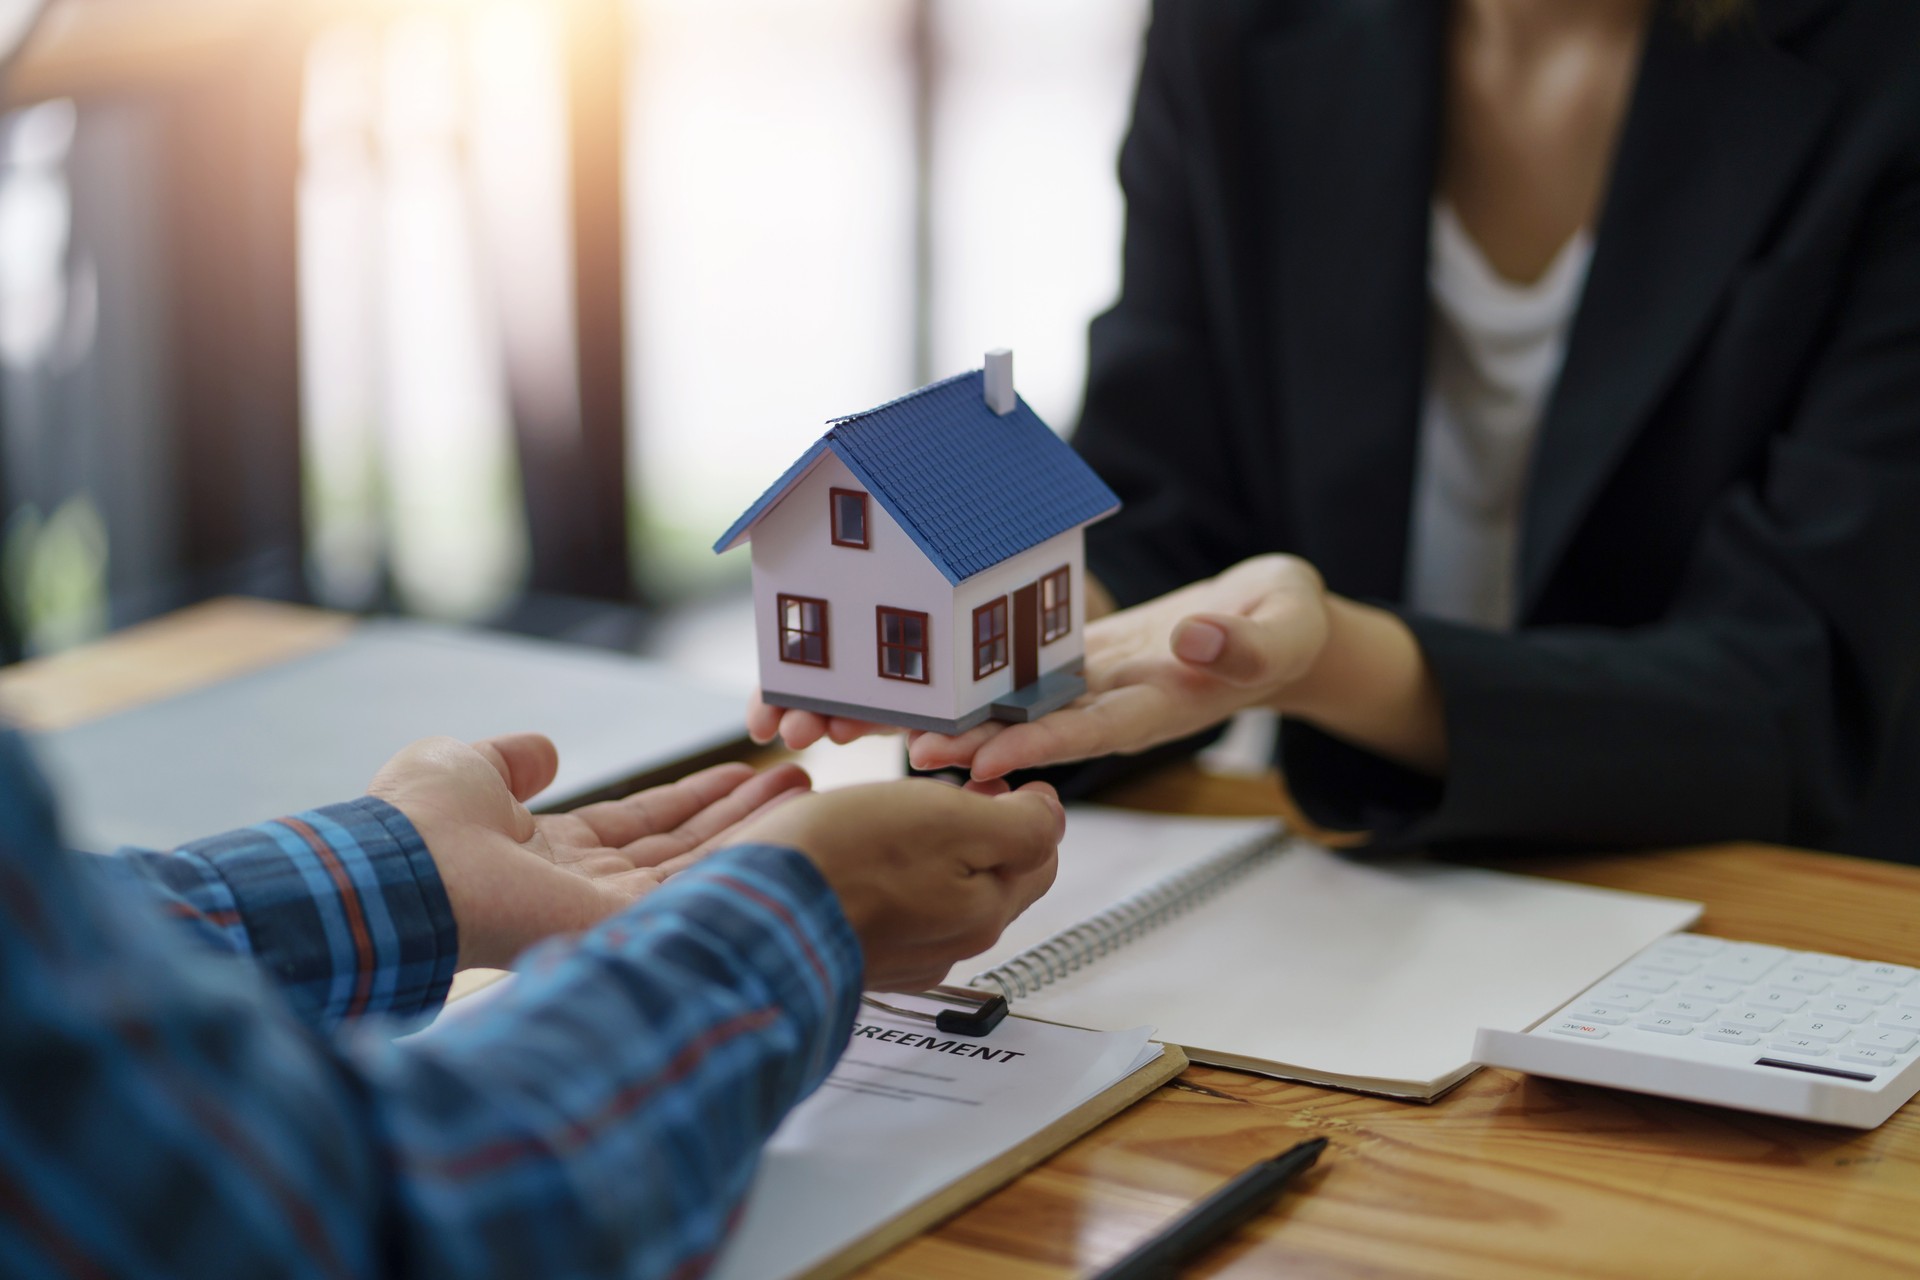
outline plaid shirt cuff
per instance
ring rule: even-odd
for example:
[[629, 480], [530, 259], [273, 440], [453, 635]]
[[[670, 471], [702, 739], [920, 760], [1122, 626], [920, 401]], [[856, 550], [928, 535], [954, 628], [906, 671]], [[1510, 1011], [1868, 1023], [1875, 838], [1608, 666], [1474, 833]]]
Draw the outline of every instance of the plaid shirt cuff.
[[790, 847], [755, 844], [726, 848], [673, 877], [663, 889], [643, 901], [643, 913], [663, 912], [679, 918], [678, 927], [692, 927], [712, 937], [726, 937], [748, 963], [744, 968], [768, 988], [772, 1001], [814, 1031], [810, 1052], [803, 1058], [799, 1097], [809, 1093], [825, 1079], [847, 1043], [859, 1005], [865, 966], [861, 946], [836, 894], [812, 860]]
[[147, 865], [182, 900], [200, 928], [214, 930], [231, 950], [250, 955], [275, 978], [297, 1008], [323, 1026], [375, 1013], [409, 1017], [437, 1010], [443, 1004], [456, 966], [458, 942], [451, 906], [436, 867], [413, 825], [388, 802], [365, 797], [194, 842]]

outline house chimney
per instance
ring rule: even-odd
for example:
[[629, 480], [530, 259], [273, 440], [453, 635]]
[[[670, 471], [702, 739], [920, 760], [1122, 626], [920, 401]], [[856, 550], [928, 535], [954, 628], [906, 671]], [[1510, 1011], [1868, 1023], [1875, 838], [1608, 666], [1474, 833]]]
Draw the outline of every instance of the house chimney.
[[1013, 381], [1013, 354], [1010, 349], [1002, 348], [986, 352], [984, 372], [984, 399], [996, 415], [1005, 416], [1013, 412], [1017, 404]]

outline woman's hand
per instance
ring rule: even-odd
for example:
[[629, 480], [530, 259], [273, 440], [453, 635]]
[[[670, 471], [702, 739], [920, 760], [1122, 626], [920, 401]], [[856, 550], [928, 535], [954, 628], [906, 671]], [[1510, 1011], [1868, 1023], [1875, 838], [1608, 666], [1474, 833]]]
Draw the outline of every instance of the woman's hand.
[[718, 765], [675, 783], [562, 814], [533, 816], [524, 803], [551, 783], [558, 769], [557, 749], [545, 736], [518, 733], [469, 745], [450, 738], [428, 739], [405, 748], [380, 770], [368, 792], [394, 805], [412, 822], [440, 871], [457, 924], [461, 967], [504, 967], [528, 946], [554, 935], [583, 931], [658, 886], [670, 875], [727, 842], [733, 828], [811, 787], [806, 773], [788, 763], [759, 774], [745, 764]]
[[751, 740], [760, 745], [768, 745], [778, 736], [790, 750], [802, 750], [824, 739], [843, 745], [867, 736], [898, 733], [895, 727], [842, 717], [831, 717], [808, 711], [783, 708], [766, 704], [757, 689], [747, 710], [747, 725]]
[[1330, 602], [1317, 570], [1294, 556], [1266, 555], [1247, 560], [1220, 575], [1087, 625], [1086, 695], [1068, 707], [1025, 725], [986, 724], [960, 735], [916, 734], [909, 755], [917, 768], [970, 767], [974, 779], [995, 779], [1015, 770], [1106, 755], [1134, 753], [1205, 730], [1247, 707], [1276, 704], [1315, 667], [1328, 643]]

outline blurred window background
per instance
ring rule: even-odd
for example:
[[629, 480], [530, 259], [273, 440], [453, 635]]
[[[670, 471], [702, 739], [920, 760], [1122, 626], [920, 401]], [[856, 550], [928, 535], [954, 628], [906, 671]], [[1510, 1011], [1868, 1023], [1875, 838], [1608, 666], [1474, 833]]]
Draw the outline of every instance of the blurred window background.
[[833, 417], [976, 364], [987, 346], [1013, 346], [1021, 392], [1059, 430], [1072, 426], [1082, 385], [1085, 325], [1117, 290], [1121, 204], [1114, 171], [1145, 15], [1145, 0], [306, 0], [56, 0], [7, 82], [10, 110], [0, 128], [0, 425], [4, 430], [6, 610], [15, 651], [46, 652], [204, 596], [237, 589], [363, 611], [394, 610], [628, 644], [662, 611], [744, 587], [745, 557], [714, 558], [711, 541]]

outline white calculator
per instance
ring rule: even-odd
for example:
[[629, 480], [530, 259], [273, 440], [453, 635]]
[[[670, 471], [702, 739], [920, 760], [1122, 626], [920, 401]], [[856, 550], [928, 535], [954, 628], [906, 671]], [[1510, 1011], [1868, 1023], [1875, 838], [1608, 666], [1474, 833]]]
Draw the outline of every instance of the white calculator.
[[1681, 933], [1660, 940], [1525, 1033], [1481, 1028], [1476, 1036], [1475, 1061], [1538, 1075], [1795, 1118], [1863, 1128], [1876, 1128], [1920, 1088], [1920, 969]]

